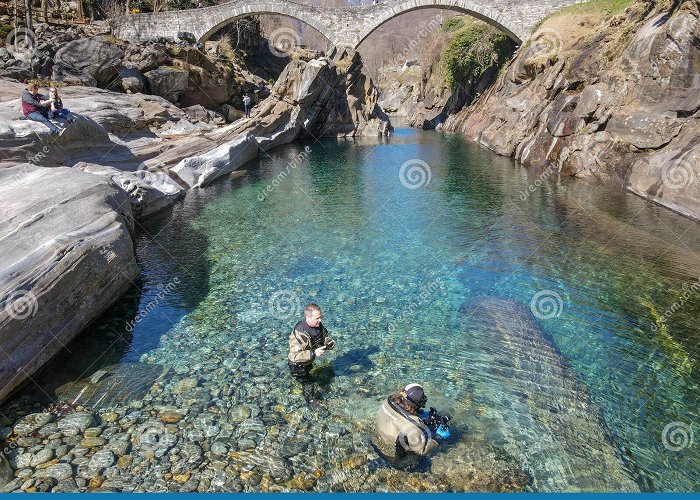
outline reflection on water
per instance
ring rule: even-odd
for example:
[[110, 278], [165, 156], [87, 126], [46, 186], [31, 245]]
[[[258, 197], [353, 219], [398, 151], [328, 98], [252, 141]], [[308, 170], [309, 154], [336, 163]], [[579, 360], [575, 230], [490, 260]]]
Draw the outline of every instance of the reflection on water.
[[[388, 143], [365, 139], [356, 142], [325, 140], [280, 148], [247, 167], [247, 174], [192, 193], [173, 209], [141, 225], [138, 246], [143, 281], [37, 380], [43, 390], [28, 387], [21, 402], [52, 396], [57, 387], [118, 361], [163, 365], [166, 374], [137, 405], [139, 414], [120, 431], [134, 432], [163, 408], [189, 409], [177, 432], [176, 466], [188, 444], [203, 448], [208, 468], [217, 460], [229, 461], [221, 490], [315, 489], [320, 490], [530, 489], [545, 490], [693, 490], [700, 480], [700, 453], [685, 430], [697, 424], [700, 395], [697, 315], [700, 297], [692, 286], [700, 277], [700, 238], [696, 224], [638, 198], [594, 183], [555, 178], [540, 183], [536, 174], [449, 134], [399, 129]], [[371, 441], [374, 415], [383, 396], [414, 380], [422, 382], [432, 404], [452, 415], [453, 437], [425, 466], [400, 477], [375, 453]], [[310, 300], [324, 307], [324, 321], [339, 346], [316, 364], [316, 383], [306, 388], [289, 379], [285, 362], [288, 332]], [[144, 490], [157, 489], [144, 472], [164, 465], [155, 458], [126, 474]], [[288, 166], [307, 145], [312, 151], [302, 166]], [[176, 277], [180, 284], [165, 295], [162, 289]], [[220, 442], [226, 458], [216, 458], [214, 442]], [[130, 333], [125, 325], [139, 317]], [[116, 408], [123, 418], [131, 410]], [[4, 411], [28, 412], [17, 406]]]

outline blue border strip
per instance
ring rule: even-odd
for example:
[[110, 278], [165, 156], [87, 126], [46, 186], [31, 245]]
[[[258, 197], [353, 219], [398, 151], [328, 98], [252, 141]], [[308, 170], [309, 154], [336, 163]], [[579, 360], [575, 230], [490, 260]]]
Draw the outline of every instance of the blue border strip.
[[[84, 499], [88, 497], [109, 495], [111, 497], [139, 499], [150, 496], [160, 499], [181, 498], [188, 497], [189, 500], [199, 497], [236, 498], [240, 500], [242, 498], [254, 500], [269, 499], [274, 496], [283, 496], [285, 500], [308, 500], [310, 496], [317, 498], [342, 498], [347, 499], [354, 497], [365, 500], [386, 499], [388, 495], [394, 500], [408, 499], [413, 500], [438, 500], [447, 495], [454, 499], [476, 499], [511, 498], [516, 496], [520, 499], [536, 499], [541, 500], [545, 496], [549, 499], [556, 498], [577, 499], [593, 498], [597, 499], [608, 498], [627, 499], [635, 497], [649, 499], [649, 497], [687, 500], [691, 499], [700, 499], [700, 492], [682, 493], [177, 493], [173, 492], [155, 493], [117, 493], [95, 492], [93, 493], [33, 493], [32, 496], [41, 495], [58, 496], [63, 499], [74, 498]], [[16, 494], [10, 493], [0, 493], [0, 498], [17, 498]]]

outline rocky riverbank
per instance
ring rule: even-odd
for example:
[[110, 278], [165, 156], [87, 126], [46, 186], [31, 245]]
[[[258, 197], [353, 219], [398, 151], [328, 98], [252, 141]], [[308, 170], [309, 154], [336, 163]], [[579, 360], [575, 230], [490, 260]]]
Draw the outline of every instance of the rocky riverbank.
[[[32, 78], [62, 86], [79, 85], [128, 93], [157, 95], [183, 108], [198, 105], [217, 112], [229, 121], [239, 118], [244, 93], [250, 93], [256, 102], [269, 96], [269, 82], [250, 71], [245, 57], [222, 42], [211, 42], [205, 47], [185, 41], [177, 43], [163, 39], [156, 39], [141, 43], [129, 43], [112, 37], [107, 23], [98, 23], [80, 26], [53, 26], [38, 22], [28, 34], [30, 47], [20, 50], [10, 47], [0, 49], [0, 76], [24, 81]], [[7, 17], [0, 22], [7, 23]]]
[[700, 138], [698, 70], [700, 66], [700, 15], [697, 1], [685, 1], [672, 4], [636, 2], [619, 15], [603, 20], [572, 15], [555, 16], [544, 23], [529, 45], [523, 48], [494, 85], [474, 104], [449, 117], [442, 128], [459, 132], [500, 154], [513, 156], [525, 165], [538, 169], [546, 176], [561, 174], [612, 183], [694, 219], [700, 220]]
[[[0, 78], [0, 88], [5, 98], [0, 105], [0, 141], [4, 154], [1, 189], [10, 216], [2, 222], [0, 246], [5, 257], [0, 272], [0, 343], [12, 355], [0, 363], [3, 387], [0, 399], [6, 396], [110, 305], [138, 277], [129, 230], [133, 227], [133, 218], [142, 219], [174, 203], [190, 189], [201, 187], [243, 166], [262, 152], [304, 136], [337, 136], [384, 135], [390, 133], [391, 125], [376, 104], [377, 92], [370, 80], [363, 76], [359, 54], [343, 52], [334, 56], [292, 61], [273, 88], [271, 95], [254, 109], [253, 117], [225, 125], [203, 107], [180, 109], [162, 97], [123, 94], [90, 87], [67, 87], [63, 93], [64, 102], [77, 114], [77, 121], [66, 124], [60, 135], [54, 137], [43, 124], [19, 119], [19, 98], [23, 85]], [[117, 264], [105, 267], [105, 259]], [[91, 286], [77, 286], [87, 280]]]
[[541, 172], [543, 178], [564, 174], [616, 185], [691, 218], [700, 221], [700, 151], [697, 139], [700, 102], [698, 82], [700, 24], [697, 1], [673, 2], [634, 2], [623, 12], [610, 16], [604, 2], [591, 3], [589, 7], [569, 7], [545, 20], [537, 32], [502, 71], [492, 67], [474, 82], [464, 82], [453, 90], [446, 83], [442, 50], [450, 34], [441, 29], [429, 43], [433, 54], [414, 59], [402, 67], [387, 67], [378, 81], [381, 91], [379, 103], [388, 113], [407, 117], [410, 126], [457, 131], [499, 154], [512, 157]]

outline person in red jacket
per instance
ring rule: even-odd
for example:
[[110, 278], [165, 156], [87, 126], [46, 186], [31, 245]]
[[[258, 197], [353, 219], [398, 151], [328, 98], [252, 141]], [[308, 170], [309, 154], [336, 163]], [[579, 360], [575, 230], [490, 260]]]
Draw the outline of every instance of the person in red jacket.
[[39, 87], [33, 82], [29, 82], [21, 97], [22, 105], [22, 110], [25, 117], [30, 120], [42, 123], [49, 127], [52, 133], [56, 133], [60, 132], [60, 128], [48, 120], [48, 112], [52, 103], [52, 99], [39, 94]]

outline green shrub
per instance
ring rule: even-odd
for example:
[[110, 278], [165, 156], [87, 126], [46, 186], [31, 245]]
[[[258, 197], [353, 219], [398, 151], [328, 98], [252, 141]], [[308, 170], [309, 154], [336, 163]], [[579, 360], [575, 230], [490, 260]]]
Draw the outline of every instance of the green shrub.
[[446, 20], [442, 25], [442, 30], [445, 32], [453, 32], [459, 30], [465, 26], [465, 21], [464, 17], [456, 16], [457, 17], [452, 17]]
[[473, 81], [479, 77], [483, 72], [492, 66], [504, 63], [513, 51], [513, 43], [506, 35], [495, 28], [484, 23], [478, 22], [460, 30], [448, 44], [443, 52], [443, 59], [445, 71], [445, 81], [451, 88], [455, 88], [460, 82]]
[[0, 24], [0, 42], [3, 46], [5, 43], [6, 37], [7, 37], [9, 33], [13, 30], [13, 26], [10, 24]]

